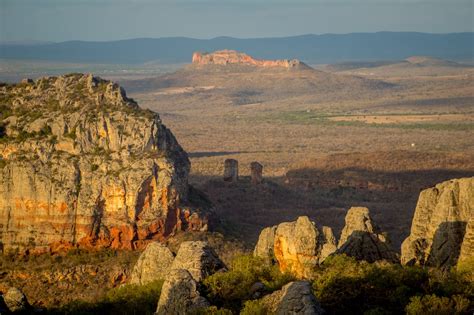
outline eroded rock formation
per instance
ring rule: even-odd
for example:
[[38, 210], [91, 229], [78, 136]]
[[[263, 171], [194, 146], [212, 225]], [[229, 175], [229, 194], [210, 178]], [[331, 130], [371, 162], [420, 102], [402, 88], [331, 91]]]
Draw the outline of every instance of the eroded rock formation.
[[245, 53], [241, 53], [233, 50], [220, 50], [212, 53], [208, 53], [194, 52], [192, 59], [192, 63], [196, 65], [223, 65], [236, 64], [250, 66], [255, 66], [265, 68], [270, 68], [277, 67], [289, 69], [300, 69], [309, 68], [308, 66], [296, 59], [290, 60], [287, 59], [283, 60], [261, 60], [255, 59]]
[[174, 259], [173, 253], [164, 245], [158, 242], [153, 242], [149, 244], [140, 256], [133, 269], [130, 280], [130, 283], [143, 285], [158, 280], [165, 279], [169, 272]]
[[75, 246], [89, 247], [136, 248], [153, 239], [163, 239], [179, 230], [207, 230], [207, 219], [204, 212], [191, 206], [189, 202], [187, 180], [190, 164], [187, 156], [169, 130], [164, 126], [156, 113], [140, 109], [136, 103], [127, 97], [123, 89], [114, 83], [87, 75], [73, 74], [59, 77], [49, 77], [17, 84], [0, 86], [0, 248], [4, 251], [32, 249], [39, 251], [54, 251]]
[[201, 241], [186, 241], [181, 244], [174, 260], [171, 266], [172, 269], [185, 269], [190, 273], [194, 280], [199, 281], [225, 267], [223, 263], [217, 255], [214, 250], [207, 242]]
[[474, 256], [474, 177], [449, 180], [439, 184], [434, 187], [423, 190], [420, 194], [416, 208], [409, 237], [403, 242], [401, 250], [401, 261], [405, 264], [416, 264], [440, 267], [448, 267], [455, 266], [459, 261], [468, 260]]
[[381, 260], [386, 260], [392, 262], [399, 262], [396, 253], [392, 250], [388, 241], [377, 226], [370, 217], [369, 209], [364, 207], [353, 207], [349, 209], [345, 218], [345, 225], [341, 233], [341, 236], [339, 240], [337, 253], [342, 253], [360, 260], [365, 260], [369, 262], [373, 262]]
[[284, 222], [275, 227], [264, 229], [260, 235], [259, 240], [254, 251], [254, 255], [270, 260], [274, 259], [278, 263], [279, 267], [282, 272], [289, 272], [300, 278], [311, 278], [314, 268], [336, 249], [335, 239], [330, 228], [325, 227], [322, 232], [318, 230], [314, 223], [310, 221], [308, 217], [303, 216], [292, 222]]
[[296, 282], [291, 282], [282, 287], [282, 289], [264, 297], [261, 301], [270, 313], [279, 315], [290, 314], [312, 315], [325, 314], [319, 303], [316, 299], [312, 292], [311, 283], [306, 281], [294, 281]]
[[203, 297], [200, 294], [197, 288], [197, 283], [187, 270], [179, 269], [170, 272], [163, 285], [158, 303], [157, 310], [155, 314], [160, 315], [166, 315], [171, 314], [182, 315], [189, 314], [193, 311], [210, 305], [208, 301]]

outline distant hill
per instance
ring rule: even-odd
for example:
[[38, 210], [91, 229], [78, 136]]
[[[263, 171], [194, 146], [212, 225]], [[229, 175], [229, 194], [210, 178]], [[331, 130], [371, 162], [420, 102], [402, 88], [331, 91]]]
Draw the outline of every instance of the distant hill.
[[462, 75], [469, 74], [473, 74], [474, 69], [473, 65], [459, 63], [438, 58], [423, 56], [412, 56], [403, 60], [391, 61], [352, 62], [345, 62], [322, 66], [320, 68], [325, 71], [337, 73], [342, 73], [361, 76], [380, 76], [384, 77], [391, 76], [419, 76]]
[[281, 59], [296, 58], [307, 63], [332, 63], [348, 61], [399, 60], [414, 56], [425, 56], [453, 60], [472, 60], [474, 56], [474, 33], [433, 34], [409, 32], [379, 32], [377, 33], [364, 33], [309, 35], [275, 38], [240, 39], [228, 37], [220, 37], [208, 40], [179, 37], [162, 38], [154, 39], [148, 38], [103, 42], [73, 41], [32, 45], [0, 44], [0, 58], [9, 59], [25, 59], [70, 62], [105, 63], [116, 63], [133, 64], [150, 62], [171, 63], [189, 62], [189, 57], [195, 51], [207, 52], [224, 49], [243, 51], [257, 58], [268, 59]]

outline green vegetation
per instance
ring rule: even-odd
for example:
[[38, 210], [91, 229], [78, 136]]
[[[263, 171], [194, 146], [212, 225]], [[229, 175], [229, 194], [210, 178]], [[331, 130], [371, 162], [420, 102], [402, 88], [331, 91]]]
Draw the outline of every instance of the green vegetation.
[[130, 314], [153, 314], [156, 310], [157, 302], [161, 292], [163, 281], [156, 281], [142, 286], [130, 284], [115, 288], [107, 292], [102, 298], [95, 302], [75, 301], [68, 304], [57, 309], [49, 310], [47, 314], [68, 314], [72, 315], [87, 314], [121, 314], [125, 315]]
[[[344, 256], [335, 256], [327, 259], [316, 274], [316, 279], [312, 282], [315, 294], [324, 309], [333, 314], [403, 314], [406, 309], [409, 314], [430, 314], [425, 312], [416, 313], [416, 310], [424, 309], [429, 310], [451, 310], [451, 314], [465, 314], [469, 308], [469, 304], [465, 301], [474, 300], [474, 283], [469, 280], [469, 275], [461, 272], [442, 272], [438, 270], [389, 264], [376, 263], [372, 264]], [[426, 295], [436, 295], [436, 297], [425, 298]]]
[[293, 277], [288, 274], [281, 274], [278, 267], [267, 264], [261, 259], [248, 255], [236, 257], [231, 264], [229, 271], [224, 273], [217, 273], [206, 278], [203, 283], [206, 289], [207, 296], [211, 304], [223, 307], [230, 310], [237, 311], [241, 309], [244, 303], [252, 298], [251, 287], [257, 282], [263, 282], [268, 293], [279, 289], [285, 284], [293, 280]]
[[450, 298], [446, 297], [439, 297], [433, 294], [434, 295], [417, 296], [413, 297], [410, 301], [406, 308], [407, 315], [416, 315], [420, 314], [429, 315], [444, 315], [463, 314], [467, 314], [469, 309], [470, 301], [464, 297], [460, 295], [455, 295]]

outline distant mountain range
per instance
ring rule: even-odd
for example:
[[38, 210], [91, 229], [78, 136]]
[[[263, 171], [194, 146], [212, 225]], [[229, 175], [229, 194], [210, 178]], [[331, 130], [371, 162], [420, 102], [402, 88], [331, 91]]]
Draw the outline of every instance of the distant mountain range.
[[101, 42], [79, 41], [71, 41], [56, 43], [36, 43], [32, 45], [6, 43], [0, 44], [0, 58], [7, 59], [22, 59], [88, 63], [137, 64], [155, 62], [168, 64], [190, 62], [193, 51], [213, 51], [223, 49], [230, 49], [245, 52], [257, 58], [272, 59], [299, 59], [307, 63], [333, 63], [349, 61], [398, 60], [417, 55], [429, 56], [452, 60], [474, 60], [474, 32], [443, 34], [434, 34], [410, 32], [379, 32], [377, 33], [364, 33], [309, 35], [275, 38], [264, 38], [242, 39], [227, 37], [219, 37], [211, 39], [197, 39], [181, 37], [160, 38], [154, 39], [146, 38]]

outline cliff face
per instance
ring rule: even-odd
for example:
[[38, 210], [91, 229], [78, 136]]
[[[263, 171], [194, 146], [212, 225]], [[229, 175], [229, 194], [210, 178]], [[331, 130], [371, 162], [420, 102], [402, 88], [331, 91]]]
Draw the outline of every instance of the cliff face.
[[158, 115], [150, 111], [140, 109], [134, 101], [127, 98], [123, 89], [112, 83], [95, 77], [76, 74], [59, 77], [43, 78], [36, 81], [25, 81], [16, 85], [5, 85], [0, 87], [0, 246], [3, 251], [33, 249], [37, 251], [56, 250], [73, 246], [125, 248], [132, 249], [141, 246], [151, 239], [162, 239], [179, 229], [207, 229], [207, 221], [199, 209], [189, 207], [187, 178], [190, 167], [189, 159], [170, 131], [162, 124]]
[[217, 65], [223, 65], [236, 64], [266, 68], [281, 67], [281, 68], [294, 69], [309, 68], [308, 66], [296, 59], [290, 60], [261, 60], [255, 59], [245, 53], [241, 53], [233, 50], [223, 50], [219, 51], [216, 51], [212, 53], [206, 53], [194, 52], [192, 59], [192, 63], [196, 65], [208, 65], [212, 64]]
[[460, 261], [466, 261], [474, 257], [474, 226], [473, 222], [474, 214], [474, 177], [468, 178], [455, 179], [441, 183], [431, 188], [423, 190], [420, 194], [416, 208], [409, 237], [402, 243], [401, 256], [402, 263], [409, 264], [416, 264], [440, 267], [450, 267], [455, 265]]

